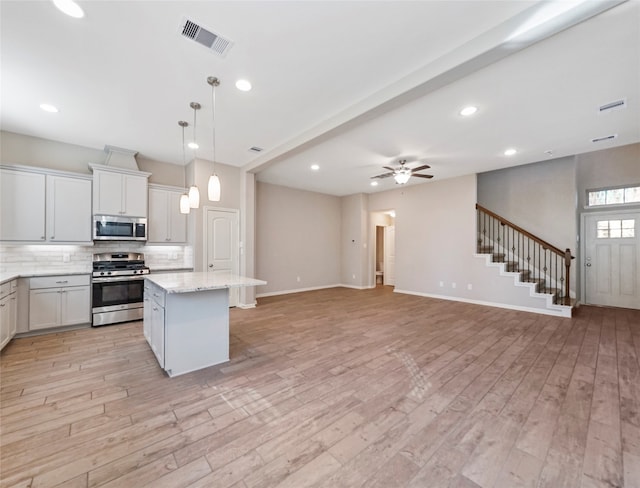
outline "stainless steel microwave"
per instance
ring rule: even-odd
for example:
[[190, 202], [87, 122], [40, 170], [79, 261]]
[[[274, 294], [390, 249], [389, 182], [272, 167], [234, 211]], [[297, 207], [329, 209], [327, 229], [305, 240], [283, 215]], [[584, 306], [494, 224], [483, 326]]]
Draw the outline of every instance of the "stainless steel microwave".
[[143, 218], [103, 215], [94, 215], [93, 220], [93, 240], [105, 240], [116, 241], [120, 240], [127, 241], [147, 241], [147, 219]]

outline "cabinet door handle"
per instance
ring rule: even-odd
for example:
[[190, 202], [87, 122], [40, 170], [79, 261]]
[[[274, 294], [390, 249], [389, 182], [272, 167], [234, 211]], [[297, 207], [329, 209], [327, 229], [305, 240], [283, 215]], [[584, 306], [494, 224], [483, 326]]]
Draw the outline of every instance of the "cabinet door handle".
[[5, 303], [1, 303], [0, 306], [1, 307], [5, 307], [6, 304]]
[[68, 283], [68, 280], [62, 280], [60, 281], [56, 281], [57, 284], [63, 284]]
[[55, 239], [55, 236], [51, 236], [50, 239], [53, 239], [51, 240]]
[[41, 236], [40, 240], [41, 238], [41, 240], [45, 240], [45, 236]]
[[153, 307], [154, 312], [155, 311], [158, 311], [158, 308], [157, 307]]
[[208, 268], [209, 266], [209, 268], [213, 268], [213, 264], [209, 264]]

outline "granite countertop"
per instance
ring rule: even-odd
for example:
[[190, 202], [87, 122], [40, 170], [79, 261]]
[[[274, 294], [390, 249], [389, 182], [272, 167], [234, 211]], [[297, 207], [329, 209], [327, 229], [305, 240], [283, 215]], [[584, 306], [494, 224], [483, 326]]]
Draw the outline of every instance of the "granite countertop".
[[145, 275], [145, 279], [161, 287], [168, 293], [183, 293], [210, 290], [237, 287], [241, 287], [263, 285], [267, 283], [266, 281], [246, 277], [235, 274], [227, 273], [190, 272], [183, 272], [179, 273], [171, 273], [153, 274]]
[[0, 284], [19, 278], [25, 278], [41, 276], [53, 276], [76, 275], [89, 275], [93, 272], [85, 267], [68, 267], [70, 268], [59, 269], [51, 270], [53, 269], [44, 270], [28, 269], [17, 271], [0, 272]]

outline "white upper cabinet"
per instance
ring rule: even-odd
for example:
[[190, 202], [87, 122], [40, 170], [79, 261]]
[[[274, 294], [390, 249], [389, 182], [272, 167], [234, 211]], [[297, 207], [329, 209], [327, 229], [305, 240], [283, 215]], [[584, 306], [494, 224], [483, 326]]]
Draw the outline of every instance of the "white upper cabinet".
[[92, 185], [90, 180], [47, 175], [47, 237], [49, 241], [64, 242], [88, 242], [92, 241], [91, 230], [91, 195]]
[[75, 176], [33, 168], [22, 170], [1, 168], [0, 173], [1, 190], [0, 195], [1, 219], [0, 224], [0, 240], [19, 242], [91, 242], [91, 181], [88, 177]]
[[94, 174], [93, 187], [93, 214], [138, 217], [147, 217], [148, 179], [149, 173], [137, 172], [129, 172], [116, 168], [102, 167], [98, 165], [91, 165]]
[[149, 213], [148, 224], [149, 228], [148, 237], [148, 243], [162, 243], [181, 244], [187, 242], [187, 215], [180, 213], [179, 208], [180, 196], [184, 193], [184, 189], [161, 188], [157, 187], [150, 187], [149, 192]]
[[33, 241], [42, 242], [46, 240], [45, 225], [45, 174], [6, 169], [2, 168], [0, 172], [0, 241]]

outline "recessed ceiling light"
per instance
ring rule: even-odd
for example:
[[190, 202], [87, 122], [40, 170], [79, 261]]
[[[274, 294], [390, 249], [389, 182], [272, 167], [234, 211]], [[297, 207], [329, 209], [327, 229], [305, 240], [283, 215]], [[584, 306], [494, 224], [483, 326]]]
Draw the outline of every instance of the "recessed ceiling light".
[[374, 187], [377, 186], [378, 186], [378, 181], [373, 181], [369, 184]]
[[474, 114], [477, 112], [478, 108], [474, 106], [468, 106], [464, 108], [458, 113], [463, 116], [469, 116]]
[[40, 103], [40, 108], [44, 111], [51, 113], [55, 113], [59, 112], [58, 108], [53, 105], [46, 103], [42, 103], [41, 105]]
[[189, 148], [194, 149], [198, 149], [199, 147], [199, 145], [197, 143], [193, 142], [189, 142], [188, 145]]
[[76, 18], [83, 18], [85, 14], [83, 10], [75, 1], [71, 0], [53, 0], [54, 5], [61, 11], [67, 15]]
[[249, 91], [253, 88], [252, 87], [251, 83], [247, 80], [243, 79], [238, 79], [235, 84], [236, 88], [242, 91]]
[[314, 164], [309, 168], [314, 171], [318, 171], [320, 168], [318, 164]]
[[507, 156], [512, 156], [516, 154], [517, 153], [516, 149], [511, 148], [504, 150], [504, 155]]

